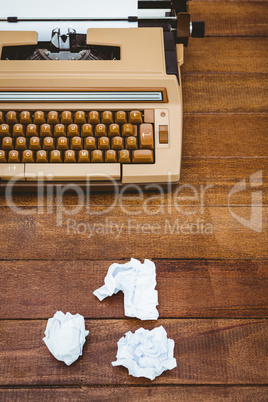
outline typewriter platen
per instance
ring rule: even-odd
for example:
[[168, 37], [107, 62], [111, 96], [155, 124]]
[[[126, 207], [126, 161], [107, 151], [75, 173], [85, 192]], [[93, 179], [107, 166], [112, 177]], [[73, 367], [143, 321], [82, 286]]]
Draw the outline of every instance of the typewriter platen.
[[[42, 35], [34, 30], [16, 30], [16, 24], [22, 21], [37, 23], [31, 19], [9, 16], [1, 20], [13, 27], [8, 30], [0, 30], [0, 183], [3, 187], [12, 178], [21, 186], [41, 180], [52, 183], [64, 181], [73, 182], [84, 182], [89, 181], [106, 186], [113, 180], [122, 185], [131, 183], [135, 184], [177, 182], [180, 176], [182, 133], [182, 98], [180, 68], [183, 62], [183, 47], [187, 46], [189, 36], [204, 37], [204, 22], [190, 22], [187, 1], [172, 1], [138, 1], [138, 15], [125, 17], [128, 27], [114, 28], [117, 21], [122, 24], [123, 18], [111, 18], [112, 27], [91, 28], [90, 23], [101, 19], [88, 16], [70, 20], [68, 29], [63, 31], [61, 27], [62, 20], [39, 19], [42, 26]], [[80, 32], [71, 26], [76, 21], [90, 24], [86, 32]], [[47, 22], [50, 30], [44, 35], [43, 28]]]

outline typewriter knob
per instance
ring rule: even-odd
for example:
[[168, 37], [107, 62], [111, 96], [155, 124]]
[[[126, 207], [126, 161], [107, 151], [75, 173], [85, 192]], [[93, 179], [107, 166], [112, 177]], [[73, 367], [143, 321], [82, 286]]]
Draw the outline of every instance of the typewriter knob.
[[203, 21], [193, 21], [192, 23], [191, 21], [190, 28], [191, 36], [194, 38], [203, 38], [205, 35], [205, 22]]

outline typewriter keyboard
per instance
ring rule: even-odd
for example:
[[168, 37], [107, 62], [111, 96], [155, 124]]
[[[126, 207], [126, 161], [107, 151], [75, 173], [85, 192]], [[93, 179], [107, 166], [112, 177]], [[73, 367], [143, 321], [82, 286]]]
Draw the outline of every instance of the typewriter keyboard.
[[115, 111], [46, 111], [0, 111], [0, 163], [118, 163], [125, 164], [154, 163], [154, 111], [148, 108], [147, 110]]

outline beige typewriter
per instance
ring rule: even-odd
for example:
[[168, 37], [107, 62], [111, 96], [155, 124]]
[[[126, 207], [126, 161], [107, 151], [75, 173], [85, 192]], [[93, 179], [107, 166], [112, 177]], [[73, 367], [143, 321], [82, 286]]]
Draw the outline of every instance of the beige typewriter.
[[[119, 1], [119, 7], [108, 15], [105, 7], [101, 7], [102, 17], [95, 13], [96, 2], [81, 2], [87, 5], [86, 9], [76, 7], [75, 11], [70, 8], [70, 15], [62, 17], [51, 0], [42, 3], [46, 8], [40, 11], [41, 18], [32, 11], [32, 2], [24, 1], [22, 11], [0, 16], [0, 185], [5, 186], [11, 179], [22, 186], [42, 180], [48, 183], [67, 182], [89, 182], [104, 185], [114, 181], [120, 185], [131, 183], [139, 184], [177, 182], [180, 177], [182, 134], [182, 97], [180, 67], [183, 62], [183, 46], [187, 45], [189, 36], [204, 37], [204, 24], [200, 22], [190, 22], [187, 1]], [[9, 0], [7, 8], [13, 5], [19, 7], [19, 0]], [[45, 13], [52, 8], [54, 17]], [[108, 8], [108, 1], [99, 0], [100, 4], [105, 3]]]

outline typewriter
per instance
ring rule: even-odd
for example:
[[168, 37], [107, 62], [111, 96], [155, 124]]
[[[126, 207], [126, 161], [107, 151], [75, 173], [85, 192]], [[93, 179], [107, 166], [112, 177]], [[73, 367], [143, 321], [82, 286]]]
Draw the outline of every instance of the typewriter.
[[[69, 15], [61, 16], [61, 6], [69, 2], [47, 0], [43, 5], [43, 10], [35, 10], [38, 5], [28, 1], [11, 0], [6, 4], [18, 7], [22, 2], [19, 13], [3, 15], [3, 6], [0, 17], [0, 186], [5, 186], [11, 180], [22, 187], [42, 181], [55, 184], [65, 182], [93, 183], [102, 187], [116, 181], [117, 185], [178, 182], [180, 177], [182, 134], [182, 97], [180, 67], [183, 63], [183, 47], [188, 45], [188, 37], [204, 37], [204, 22], [191, 22], [187, 1], [180, 0], [164, 1], [118, 1], [119, 7], [115, 10], [107, 0], [97, 2], [77, 2], [75, 10], [69, 5]], [[93, 9], [102, 6], [98, 15]], [[114, 9], [108, 13], [107, 7]]]

